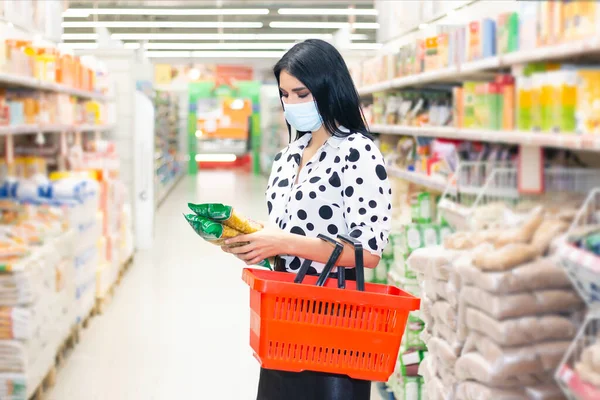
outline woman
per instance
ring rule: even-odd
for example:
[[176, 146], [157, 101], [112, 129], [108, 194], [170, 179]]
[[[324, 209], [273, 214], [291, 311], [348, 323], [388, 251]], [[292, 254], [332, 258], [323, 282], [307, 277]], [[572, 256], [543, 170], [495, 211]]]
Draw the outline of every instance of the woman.
[[[387, 243], [391, 219], [391, 190], [382, 156], [368, 134], [359, 103], [359, 97], [343, 58], [333, 46], [321, 40], [307, 40], [291, 48], [274, 67], [286, 120], [297, 133], [296, 140], [276, 156], [266, 192], [270, 223], [276, 225], [253, 234], [236, 237], [228, 241], [227, 245], [240, 242], [248, 242], [245, 246], [222, 249], [234, 254], [251, 266], [264, 259], [277, 256], [276, 269], [296, 273], [305, 259], [314, 260], [308, 273], [317, 274], [322, 270], [332, 250], [332, 246], [317, 238], [318, 233], [334, 237], [343, 233], [358, 239], [363, 244], [365, 268], [373, 268], [378, 264], [383, 249]], [[292, 373], [262, 369], [260, 378], [258, 400], [361, 400], [370, 398], [370, 382], [355, 380], [348, 377], [312, 372]], [[355, 263], [353, 249], [346, 245], [337, 264], [352, 268]]]

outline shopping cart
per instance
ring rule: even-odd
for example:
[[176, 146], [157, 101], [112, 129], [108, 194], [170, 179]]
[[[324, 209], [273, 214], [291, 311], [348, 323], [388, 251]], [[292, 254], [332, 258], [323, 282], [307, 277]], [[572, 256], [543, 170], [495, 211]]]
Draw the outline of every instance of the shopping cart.
[[354, 247], [356, 260], [356, 281], [345, 281], [345, 268], [338, 267], [337, 282], [328, 278], [343, 249], [342, 243], [320, 234], [320, 239], [332, 244], [334, 249], [320, 276], [305, 276], [312, 262], [306, 259], [296, 274], [255, 269], [244, 269], [243, 278], [250, 288], [251, 325], [250, 330], [250, 342], [255, 356], [264, 368], [291, 372], [312, 371], [346, 375], [356, 379], [386, 381], [393, 372], [409, 312], [419, 309], [420, 303], [419, 299], [393, 286], [365, 283], [362, 244], [348, 235], [339, 235], [338, 239]]

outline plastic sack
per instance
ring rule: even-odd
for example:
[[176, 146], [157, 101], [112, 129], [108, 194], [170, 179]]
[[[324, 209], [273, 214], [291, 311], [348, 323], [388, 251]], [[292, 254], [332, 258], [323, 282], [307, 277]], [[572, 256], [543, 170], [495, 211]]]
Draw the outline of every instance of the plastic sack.
[[472, 352], [462, 356], [456, 361], [455, 368], [456, 377], [462, 381], [471, 380], [499, 388], [509, 388], [511, 389], [537, 385], [547, 382], [551, 379], [552, 374], [545, 372], [533, 373], [505, 376], [498, 375], [491, 364], [480, 353]]
[[[456, 285], [452, 280], [446, 281], [435, 279], [426, 280], [426, 288], [430, 289], [435, 295], [435, 298], [439, 300], [446, 300], [455, 310], [458, 306], [459, 300], [459, 294], [460, 286]], [[425, 292], [429, 295], [430, 292]]]
[[489, 337], [497, 343], [503, 346], [518, 346], [535, 343], [546, 340], [565, 340], [572, 339], [576, 332], [576, 325], [568, 318], [555, 315], [524, 317], [499, 321], [478, 310], [471, 308], [466, 308], [466, 324], [469, 329]]
[[429, 353], [430, 355], [433, 354], [443, 367], [453, 370], [458, 357], [457, 352], [445, 340], [439, 337], [432, 337], [427, 344]]
[[568, 348], [571, 342], [567, 340], [561, 341], [552, 341], [539, 343], [529, 344], [517, 347], [502, 347], [489, 338], [476, 333], [471, 333], [465, 344], [463, 355], [473, 352], [479, 353], [487, 362], [490, 368], [488, 373], [497, 379], [531, 373], [550, 372], [555, 370]]
[[581, 362], [587, 365], [594, 371], [600, 375], [600, 341], [598, 341], [592, 345], [585, 348], [582, 353], [581, 358]]
[[514, 390], [500, 389], [487, 386], [476, 382], [469, 381], [463, 382], [457, 385], [455, 399], [458, 400], [528, 400], [527, 396], [520, 390]]
[[217, 203], [210, 203], [198, 204], [188, 203], [188, 207], [197, 215], [211, 220], [219, 222], [225, 226], [236, 230], [244, 234], [248, 234], [256, 232], [264, 228], [258, 223], [249, 219], [238, 213], [230, 206]]
[[547, 253], [553, 240], [555, 240], [558, 236], [567, 231], [569, 224], [566, 222], [559, 220], [554, 220], [550, 219], [543, 222], [532, 237], [531, 244], [536, 247], [539, 255], [543, 255]]
[[433, 316], [435, 323], [440, 323], [448, 325], [449, 329], [456, 330], [457, 328], [457, 312], [455, 308], [451, 306], [449, 302], [441, 300], [434, 303], [431, 308], [431, 315]]
[[576, 363], [575, 369], [583, 380], [595, 386], [600, 387], [600, 342], [596, 342], [596, 343], [585, 348], [582, 353], [580, 362]]
[[531, 291], [542, 289], [571, 289], [572, 285], [565, 271], [558, 264], [555, 258], [547, 257], [549, 258], [540, 258], [508, 271], [498, 272], [484, 272], [472, 265], [472, 263], [456, 264], [456, 270], [462, 278], [463, 284], [475, 286], [492, 293], [498, 294]]
[[[218, 222], [209, 219], [195, 214], [183, 214], [186, 220], [198, 235], [207, 241], [216, 245], [220, 246], [224, 245], [225, 240], [242, 234], [242, 232]], [[268, 260], [264, 260], [256, 265], [262, 266], [271, 270], [271, 266]], [[241, 246], [247, 243], [239, 243], [234, 246]]]
[[561, 390], [555, 383], [551, 383], [544, 384], [526, 388], [525, 392], [529, 400], [563, 400], [565, 397]]
[[473, 265], [484, 271], [504, 271], [512, 269], [522, 264], [533, 260], [537, 255], [537, 249], [533, 245], [521, 243], [511, 243], [499, 249], [491, 251], [477, 251], [473, 259]]
[[470, 250], [482, 245], [489, 244], [491, 247], [491, 244], [498, 235], [500, 231], [496, 230], [487, 230], [483, 231], [459, 231], [447, 236], [444, 240], [444, 247], [453, 250]]
[[461, 354], [465, 342], [461, 340], [460, 341], [456, 331], [451, 330], [447, 325], [441, 324], [434, 324], [433, 329], [433, 336], [430, 340], [436, 337], [443, 339], [450, 347], [453, 353], [457, 355]]
[[518, 227], [506, 230], [502, 232], [495, 238], [494, 243], [497, 248], [500, 248], [510, 244], [523, 243], [529, 243], [533, 237], [537, 230], [544, 220], [544, 208], [540, 206], [534, 209], [527, 217], [523, 223]]
[[[568, 289], [542, 290], [527, 292], [500, 295], [490, 293], [477, 287], [469, 286], [464, 286], [460, 293], [461, 301], [464, 300], [465, 304], [483, 311], [490, 316], [500, 320], [502, 319], [552, 313], [566, 312], [579, 309], [583, 306], [583, 302], [576, 292]], [[444, 314], [448, 319], [452, 314]], [[434, 318], [436, 309], [434, 305]], [[449, 322], [454, 322], [450, 318]], [[441, 312], [446, 310], [438, 310]]]
[[440, 246], [436, 246], [432, 247], [421, 248], [414, 250], [408, 258], [406, 262], [409, 269], [417, 273], [421, 273], [426, 275], [429, 273], [430, 269], [449, 264], [460, 255], [460, 252], [446, 249]]

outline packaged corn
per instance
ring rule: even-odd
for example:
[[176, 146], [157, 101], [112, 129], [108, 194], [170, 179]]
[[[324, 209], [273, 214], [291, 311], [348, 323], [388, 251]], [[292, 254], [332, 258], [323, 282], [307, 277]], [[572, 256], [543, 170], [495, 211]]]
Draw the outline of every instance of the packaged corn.
[[[226, 239], [238, 236], [245, 233], [230, 227], [224, 224], [219, 221], [215, 221], [205, 217], [195, 214], [184, 214], [184, 217], [197, 234], [205, 240], [219, 246], [223, 246]], [[268, 260], [264, 260], [257, 264], [257, 265], [272, 269]], [[233, 246], [241, 246], [247, 243], [240, 243]]]
[[262, 226], [258, 223], [249, 219], [238, 213], [230, 206], [217, 203], [210, 203], [198, 204], [188, 203], [188, 207], [197, 215], [215, 221], [219, 222], [228, 227], [236, 230], [242, 233], [247, 234], [253, 233], [262, 229]]

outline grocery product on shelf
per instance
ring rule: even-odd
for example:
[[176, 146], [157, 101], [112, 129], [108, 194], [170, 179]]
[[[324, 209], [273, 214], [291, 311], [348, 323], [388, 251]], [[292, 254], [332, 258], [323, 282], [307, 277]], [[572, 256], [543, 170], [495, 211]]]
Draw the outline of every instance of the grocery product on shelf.
[[156, 202], [160, 202], [183, 174], [183, 164], [181, 154], [179, 127], [179, 103], [178, 94], [167, 91], [157, 90], [154, 97], [155, 109], [155, 147], [156, 151], [155, 155], [157, 191]]
[[0, 126], [16, 126], [30, 124], [98, 125], [108, 124], [107, 106], [99, 101], [78, 99], [67, 94], [57, 93], [48, 93], [30, 90], [17, 90], [0, 88], [0, 115], [4, 116], [0, 121]]
[[354, 81], [357, 86], [366, 87], [397, 78], [438, 71], [451, 67], [460, 67], [466, 63], [489, 60], [498, 55], [509, 55], [516, 52], [526, 52], [542, 46], [553, 46], [594, 37], [598, 32], [598, 21], [600, 21], [600, 6], [595, 2], [586, 2], [554, 1], [521, 2], [516, 10], [501, 13], [490, 18], [482, 18], [461, 24], [435, 25], [409, 43], [403, 42], [395, 53], [376, 56], [352, 67]]

